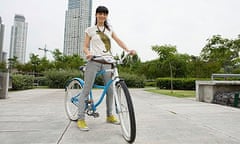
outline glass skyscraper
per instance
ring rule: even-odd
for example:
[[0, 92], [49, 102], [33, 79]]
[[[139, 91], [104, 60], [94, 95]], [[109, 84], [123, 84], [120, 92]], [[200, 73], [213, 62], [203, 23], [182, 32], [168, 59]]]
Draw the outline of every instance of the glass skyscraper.
[[3, 60], [3, 46], [4, 34], [4, 30], [5, 28], [3, 24], [2, 25], [2, 20], [0, 16], [0, 62], [4, 61]]
[[68, 55], [78, 54], [81, 58], [84, 58], [83, 48], [84, 42], [85, 33], [85, 29], [91, 25], [92, 5], [92, 0], [69, 0], [68, 3], [68, 10], [66, 11], [65, 20], [65, 24], [64, 41], [64, 45], [63, 54]]
[[21, 63], [25, 63], [26, 49], [27, 35], [28, 23], [25, 22], [25, 17], [21, 15], [17, 15], [17, 13], [14, 18], [14, 25], [12, 27], [11, 32], [10, 49], [10, 58], [17, 57], [17, 61]]

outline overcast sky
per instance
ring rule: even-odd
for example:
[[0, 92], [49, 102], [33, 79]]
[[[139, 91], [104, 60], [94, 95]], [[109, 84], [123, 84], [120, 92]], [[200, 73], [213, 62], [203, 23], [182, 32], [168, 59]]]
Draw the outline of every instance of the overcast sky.
[[[151, 50], [151, 46], [156, 45], [163, 45], [167, 44], [176, 45], [178, 52], [198, 56], [201, 50], [206, 43], [206, 40], [214, 35], [219, 34], [226, 38], [235, 39], [240, 33], [240, 20], [239, 16], [240, 12], [240, 0], [93, 0], [93, 24], [94, 22], [94, 18], [95, 10], [98, 5], [104, 5], [108, 7], [110, 11], [109, 16], [109, 20], [115, 32], [127, 45], [131, 49], [135, 49], [143, 62], [157, 58], [156, 53]], [[67, 9], [68, 0], [1, 0], [0, 5], [0, 15], [5, 26], [4, 51], [9, 53], [10, 37], [11, 27], [13, 24], [15, 14], [19, 14], [24, 15], [28, 24], [27, 57], [29, 57], [29, 53], [37, 54], [41, 57], [44, 55], [43, 51], [38, 50], [39, 46], [43, 48], [46, 43], [47, 49], [52, 50], [57, 48], [63, 51], [64, 35], [65, 13]], [[121, 49], [114, 43], [114, 49], [117, 53], [121, 53]], [[51, 54], [46, 55], [51, 59]]]

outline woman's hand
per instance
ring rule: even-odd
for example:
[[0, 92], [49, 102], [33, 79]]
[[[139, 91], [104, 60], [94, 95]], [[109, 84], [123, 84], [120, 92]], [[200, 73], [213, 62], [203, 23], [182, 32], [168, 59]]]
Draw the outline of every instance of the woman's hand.
[[86, 54], [86, 59], [89, 60], [91, 60], [93, 56], [94, 55], [89, 54], [87, 56]]
[[130, 50], [127, 52], [131, 55], [136, 55], [136, 51], [134, 50]]

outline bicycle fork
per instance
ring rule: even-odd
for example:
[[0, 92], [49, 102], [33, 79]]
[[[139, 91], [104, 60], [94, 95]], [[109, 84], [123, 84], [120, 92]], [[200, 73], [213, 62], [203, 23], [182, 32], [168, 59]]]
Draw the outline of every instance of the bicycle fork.
[[116, 112], [120, 117], [119, 113], [120, 114], [122, 110], [121, 109], [120, 103], [117, 91], [118, 90], [116, 86], [117, 83], [114, 83], [113, 86], [113, 90], [114, 88], [113, 92], [115, 103]]

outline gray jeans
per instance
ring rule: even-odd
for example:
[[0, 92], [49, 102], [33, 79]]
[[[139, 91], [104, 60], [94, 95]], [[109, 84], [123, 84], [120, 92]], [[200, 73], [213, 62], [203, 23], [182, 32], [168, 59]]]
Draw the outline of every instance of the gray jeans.
[[[85, 99], [86, 101], [88, 97], [91, 89], [94, 83], [96, 77], [96, 73], [101, 70], [108, 69], [112, 68], [110, 64], [102, 64], [97, 62], [91, 61], [89, 61], [86, 66], [86, 70], [84, 74], [84, 81], [85, 81], [83, 89], [81, 94], [79, 98], [79, 105], [78, 110], [79, 108], [78, 115], [78, 119], [84, 120], [85, 118], [84, 107], [85, 109]], [[107, 91], [106, 102], [106, 112], [107, 116], [108, 116], [112, 115], [113, 107], [113, 91], [112, 84]], [[103, 75], [104, 83], [105, 85], [111, 78], [111, 72], [108, 72]]]

